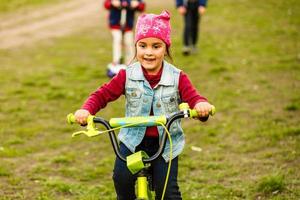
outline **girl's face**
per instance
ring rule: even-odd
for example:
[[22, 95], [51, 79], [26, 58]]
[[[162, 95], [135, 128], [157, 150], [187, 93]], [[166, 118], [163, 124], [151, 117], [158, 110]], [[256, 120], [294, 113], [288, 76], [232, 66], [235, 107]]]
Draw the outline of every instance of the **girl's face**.
[[161, 40], [157, 38], [149, 37], [151, 38], [145, 38], [138, 41], [136, 45], [136, 55], [137, 59], [141, 64], [147, 71], [150, 74], [157, 74], [161, 68], [162, 66], [163, 60], [166, 53], [166, 44]]

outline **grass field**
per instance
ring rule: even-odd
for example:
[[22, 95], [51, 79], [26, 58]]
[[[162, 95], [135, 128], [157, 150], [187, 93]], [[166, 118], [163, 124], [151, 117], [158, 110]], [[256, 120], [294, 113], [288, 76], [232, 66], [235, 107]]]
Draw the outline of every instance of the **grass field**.
[[[294, 200], [300, 199], [300, 50], [299, 36], [300, 18], [300, 3], [295, 0], [268, 0], [255, 2], [248, 0], [211, 0], [206, 14], [201, 23], [200, 54], [184, 58], [181, 54], [181, 45], [182, 19], [176, 12], [172, 1], [153, 5], [159, 1], [148, 1], [148, 11], [157, 13], [167, 5], [172, 14], [172, 31], [174, 64], [186, 72], [202, 95], [206, 96], [217, 108], [217, 114], [206, 123], [200, 123], [194, 120], [184, 121], [183, 125], [186, 135], [186, 146], [179, 160], [179, 182], [183, 198], [187, 200], [253, 199]], [[115, 199], [113, 184], [111, 177], [114, 156], [108, 137], [104, 136], [92, 139], [84, 137], [71, 138], [71, 134], [81, 128], [68, 126], [65, 121], [65, 116], [79, 108], [88, 95], [102, 84], [109, 80], [106, 76], [106, 64], [110, 62], [111, 38], [108, 30], [101, 30], [96, 26], [75, 34], [45, 42], [41, 41], [30, 47], [19, 48], [0, 51], [0, 200], [30, 199], [47, 200], [78, 199], [82, 200]], [[98, 115], [107, 118], [123, 115], [123, 97], [100, 111]], [[201, 147], [202, 151], [192, 151], [191, 146]], [[0, 7], [5, 7], [3, 1]], [[9, 11], [15, 12], [15, 7]]]
[[[26, 9], [31, 8], [37, 6], [46, 5], [50, 3], [64, 2], [61, 0], [53, 0], [49, 1], [45, 0], [1, 0], [0, 5], [0, 13], [5, 13], [12, 12], [17, 11], [15, 10]], [[67, 0], [65, 0], [66, 3]]]

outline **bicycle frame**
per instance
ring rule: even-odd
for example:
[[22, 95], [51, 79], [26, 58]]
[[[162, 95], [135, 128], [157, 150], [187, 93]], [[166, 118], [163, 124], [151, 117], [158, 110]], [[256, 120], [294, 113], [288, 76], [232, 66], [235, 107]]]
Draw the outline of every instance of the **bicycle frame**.
[[[194, 118], [198, 117], [197, 111], [190, 109], [187, 103], [183, 103], [179, 105], [180, 111], [176, 112], [171, 115], [154, 116], [132, 117], [116, 118], [112, 118], [108, 121], [102, 118], [93, 116], [89, 116], [87, 122], [87, 131], [81, 131], [73, 133], [72, 137], [83, 133], [89, 137], [93, 137], [103, 133], [108, 132], [112, 146], [117, 157], [124, 162], [126, 162], [129, 169], [133, 174], [137, 173], [137, 177], [136, 186], [137, 186], [136, 193], [137, 199], [144, 200], [148, 200], [152, 199], [149, 188], [148, 177], [146, 170], [150, 166], [152, 162], [162, 155], [163, 151], [165, 147], [168, 135], [167, 133], [171, 126], [174, 121], [178, 119], [185, 118]], [[156, 153], [150, 157], [149, 157], [141, 152], [137, 152], [131, 155], [126, 158], [121, 155], [117, 139], [114, 130], [123, 127], [136, 127], [138, 126], [163, 126], [165, 127], [159, 147]], [[76, 123], [74, 114], [68, 114], [67, 119], [68, 123], [71, 124]], [[108, 130], [104, 131], [99, 131], [95, 126], [96, 122], [101, 124]], [[211, 110], [210, 115], [215, 115], [215, 107], [213, 106]]]

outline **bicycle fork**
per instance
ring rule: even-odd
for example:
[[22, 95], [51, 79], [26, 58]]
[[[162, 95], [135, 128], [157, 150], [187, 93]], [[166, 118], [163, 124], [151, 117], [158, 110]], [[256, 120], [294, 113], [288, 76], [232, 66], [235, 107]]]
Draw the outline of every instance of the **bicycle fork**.
[[136, 192], [137, 198], [139, 200], [152, 200], [152, 193], [151, 195], [152, 187], [152, 178], [148, 170], [150, 169], [143, 169], [138, 173], [137, 178]]

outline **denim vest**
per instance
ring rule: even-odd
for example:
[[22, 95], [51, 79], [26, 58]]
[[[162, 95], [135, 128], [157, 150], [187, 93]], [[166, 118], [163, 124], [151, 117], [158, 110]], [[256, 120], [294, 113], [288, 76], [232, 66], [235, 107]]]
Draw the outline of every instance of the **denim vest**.
[[[154, 115], [159, 115], [170, 114], [179, 110], [178, 106], [181, 101], [179, 94], [178, 87], [180, 71], [172, 65], [165, 61], [164, 60], [162, 74], [160, 82], [152, 89], [148, 81], [144, 77], [142, 69], [139, 62], [134, 63], [126, 68], [126, 82], [125, 87], [126, 109], [126, 117], [135, 116], [149, 116], [151, 111], [152, 106]], [[138, 127], [134, 128], [122, 128], [117, 138], [123, 143], [134, 153], [136, 147], [140, 144], [145, 135], [146, 127]], [[182, 151], [185, 143], [183, 131], [180, 124], [180, 120], [176, 120], [171, 127], [170, 131], [173, 144], [173, 158], [179, 155]], [[162, 155], [166, 162], [170, 159], [170, 145], [168, 140]], [[161, 141], [164, 128], [158, 125], [159, 139]]]

